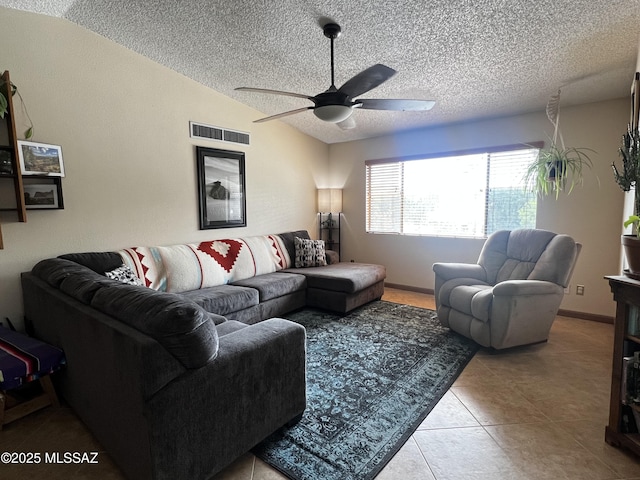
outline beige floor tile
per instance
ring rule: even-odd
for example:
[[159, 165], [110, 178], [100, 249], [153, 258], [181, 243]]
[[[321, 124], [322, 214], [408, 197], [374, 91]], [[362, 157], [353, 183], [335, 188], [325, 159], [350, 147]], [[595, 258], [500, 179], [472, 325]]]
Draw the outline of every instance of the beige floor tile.
[[[77, 417], [69, 407], [62, 407], [52, 412], [40, 428], [37, 434], [27, 440], [30, 451], [53, 452], [61, 453], [68, 452], [104, 452], [104, 448], [100, 445], [81, 422], [77, 421]], [[55, 449], [51, 450], [51, 439], [56, 438], [55, 445]]]
[[540, 423], [518, 424], [485, 427], [487, 431], [507, 454], [511, 461], [527, 474], [541, 480], [553, 480], [562, 478], [592, 480], [608, 480], [618, 478], [615, 472], [585, 448], [571, 435], [550, 422]]
[[435, 479], [422, 453], [418, 447], [414, 439], [410, 438], [391, 460], [375, 478], [378, 480], [435, 480]]
[[426, 430], [419, 430], [413, 436], [437, 480], [444, 480], [466, 478], [472, 479], [526, 478], [518, 467], [514, 465], [504, 451], [484, 429], [480, 427]]
[[636, 456], [625, 450], [608, 445], [604, 440], [604, 433], [606, 421], [595, 421], [587, 419], [588, 420], [581, 420], [562, 422], [556, 423], [557, 427], [566, 431], [590, 452], [623, 478], [629, 478], [640, 475], [640, 457]]
[[226, 468], [210, 479], [211, 480], [252, 480], [256, 458], [252, 453], [248, 452], [239, 458]]
[[38, 434], [39, 431], [51, 416], [55, 409], [52, 407], [47, 407], [4, 426], [0, 434], [0, 451], [23, 451], [22, 447], [27, 443], [29, 439]]
[[418, 430], [442, 428], [471, 427], [475, 427], [480, 426], [477, 421], [464, 405], [453, 393], [449, 391], [443, 397], [418, 428]]
[[546, 420], [545, 416], [519, 392], [509, 385], [495, 385], [491, 386], [477, 386], [453, 387], [449, 390], [459, 399], [481, 425], [491, 425], [541, 421]]
[[[256, 457], [252, 480], [288, 480], [288, 477], [284, 475], [267, 464], [261, 460]], [[234, 480], [237, 478], [233, 476]]]
[[104, 480], [123, 480], [124, 478], [122, 474], [118, 468], [106, 454], [100, 454], [98, 458], [98, 465], [90, 464], [85, 464], [81, 465], [71, 480], [93, 480], [97, 479]]
[[455, 381], [453, 386], [491, 385], [504, 384], [504, 380], [500, 376], [496, 375], [488, 368], [483, 364], [478, 355], [476, 355], [468, 364], [463, 371]]

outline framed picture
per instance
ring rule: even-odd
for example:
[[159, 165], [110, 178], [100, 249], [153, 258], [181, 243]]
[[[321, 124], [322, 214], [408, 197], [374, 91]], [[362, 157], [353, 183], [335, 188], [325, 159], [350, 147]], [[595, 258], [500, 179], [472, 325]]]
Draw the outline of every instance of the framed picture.
[[18, 153], [21, 170], [23, 175], [44, 175], [65, 177], [63, 164], [62, 151], [60, 146], [46, 144], [20, 140], [18, 142]]
[[28, 209], [62, 209], [61, 189], [59, 183], [30, 184], [23, 184], [25, 200], [25, 207]]
[[202, 147], [196, 147], [200, 222], [200, 229], [207, 229], [241, 227], [246, 226], [245, 170], [245, 154], [241, 152], [224, 150]]

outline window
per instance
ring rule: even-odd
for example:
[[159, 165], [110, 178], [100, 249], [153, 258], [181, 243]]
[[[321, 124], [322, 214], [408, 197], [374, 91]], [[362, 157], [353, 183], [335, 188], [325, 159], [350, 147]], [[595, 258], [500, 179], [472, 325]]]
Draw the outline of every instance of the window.
[[541, 144], [537, 143], [524, 149], [516, 146], [502, 147], [487, 150], [417, 158], [366, 161], [366, 230], [371, 233], [389, 233], [417, 235], [484, 237], [500, 229], [535, 228], [536, 220], [536, 195], [525, 188], [523, 178], [527, 166], [537, 157]]

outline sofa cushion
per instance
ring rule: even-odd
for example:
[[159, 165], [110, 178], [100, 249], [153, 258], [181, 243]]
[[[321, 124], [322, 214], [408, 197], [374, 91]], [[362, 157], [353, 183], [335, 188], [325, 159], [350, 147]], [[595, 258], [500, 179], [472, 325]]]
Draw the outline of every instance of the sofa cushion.
[[131, 326], [155, 339], [187, 368], [199, 368], [216, 357], [218, 349], [218, 337], [215, 324], [211, 319], [209, 313], [193, 302], [175, 294], [154, 291], [145, 287], [122, 284], [116, 281], [114, 285], [100, 288], [93, 296], [91, 306]]
[[262, 302], [289, 294], [306, 288], [306, 278], [302, 275], [297, 274], [276, 272], [277, 273], [266, 274], [235, 282], [231, 285], [253, 288], [259, 292], [259, 300]]
[[454, 309], [476, 318], [484, 322], [488, 321], [493, 298], [492, 287], [484, 284], [475, 284], [471, 285], [459, 285], [452, 289], [449, 298], [450, 306]]
[[224, 315], [246, 309], [259, 304], [259, 294], [257, 290], [240, 286], [226, 285], [222, 285], [214, 287], [205, 288], [183, 292], [178, 294], [196, 303], [207, 311], [220, 315]]
[[59, 288], [63, 281], [69, 277], [80, 275], [85, 282], [87, 279], [94, 280], [106, 280], [108, 284], [114, 284], [113, 280], [108, 279], [103, 275], [101, 275], [73, 261], [60, 258], [50, 258], [38, 262], [32, 269], [33, 274], [55, 288]]
[[288, 253], [288, 255], [291, 260], [291, 264], [286, 267], [288, 268], [294, 266], [295, 254], [295, 238], [309, 239], [310, 237], [306, 230], [297, 230], [299, 231], [287, 232], [278, 234], [277, 237], [279, 237]]
[[313, 268], [296, 268], [284, 270], [287, 273], [295, 273], [304, 275], [307, 280], [307, 287], [347, 293], [353, 293], [364, 289], [384, 280], [386, 276], [386, 268], [382, 265], [345, 262]]
[[62, 255], [57, 258], [69, 260], [84, 266], [100, 274], [104, 274], [106, 271], [110, 271], [123, 264], [122, 257], [116, 252], [89, 252], [85, 253], [74, 253]]
[[115, 285], [119, 283], [117, 281], [96, 273], [84, 267], [82, 272], [80, 271], [63, 279], [59, 286], [60, 290], [85, 304], [89, 305], [91, 302], [95, 293], [102, 287]]
[[295, 268], [308, 267], [317, 267], [326, 265], [325, 245], [323, 240], [318, 240], [304, 239], [299, 237], [295, 237]]

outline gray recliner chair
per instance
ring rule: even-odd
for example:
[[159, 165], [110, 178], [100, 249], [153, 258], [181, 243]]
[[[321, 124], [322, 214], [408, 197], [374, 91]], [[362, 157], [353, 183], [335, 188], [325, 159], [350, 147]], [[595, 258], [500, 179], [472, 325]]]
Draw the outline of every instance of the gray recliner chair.
[[434, 291], [438, 317], [442, 325], [473, 340], [483, 346], [501, 349], [546, 341], [564, 294], [564, 288], [568, 286], [581, 246], [569, 236], [538, 229], [522, 229], [510, 231], [498, 231], [489, 236], [483, 247], [477, 264], [447, 263], [436, 263], [432, 266], [435, 273], [435, 287]]

